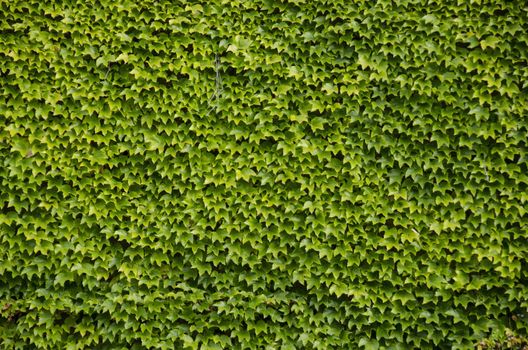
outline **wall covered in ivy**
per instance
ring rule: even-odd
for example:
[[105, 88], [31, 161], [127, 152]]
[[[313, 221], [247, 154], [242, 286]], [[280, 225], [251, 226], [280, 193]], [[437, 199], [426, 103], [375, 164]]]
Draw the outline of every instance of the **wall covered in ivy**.
[[508, 327], [526, 335], [528, 320], [528, 155], [528, 5], [522, 0], [426, 1], [276, 1], [272, 0], [152, 1], [57, 1], [0, 1], [0, 348], [5, 349], [393, 349], [470, 349], [482, 338]]

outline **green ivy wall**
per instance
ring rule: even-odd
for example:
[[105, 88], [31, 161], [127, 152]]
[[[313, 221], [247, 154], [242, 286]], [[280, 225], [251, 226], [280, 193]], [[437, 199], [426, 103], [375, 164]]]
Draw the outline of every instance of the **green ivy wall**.
[[527, 149], [528, 129], [528, 4], [523, 0], [465, 1], [232, 1], [19, 1], [0, 1], [0, 348], [5, 349], [456, 349], [471, 349], [480, 339], [508, 327], [526, 335], [528, 319]]

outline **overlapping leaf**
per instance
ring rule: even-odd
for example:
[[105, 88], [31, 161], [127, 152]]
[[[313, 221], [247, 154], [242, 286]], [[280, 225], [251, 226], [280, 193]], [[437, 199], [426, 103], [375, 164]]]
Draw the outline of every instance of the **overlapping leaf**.
[[2, 348], [318, 349], [402, 349], [471, 348], [478, 339], [514, 325], [519, 333], [526, 333], [528, 309], [527, 177], [528, 101], [528, 11], [520, 1], [399, 2], [293, 1], [220, 1], [177, 3], [172, 1], [108, 2], [11, 1], [0, 4], [0, 203], [0, 343]]

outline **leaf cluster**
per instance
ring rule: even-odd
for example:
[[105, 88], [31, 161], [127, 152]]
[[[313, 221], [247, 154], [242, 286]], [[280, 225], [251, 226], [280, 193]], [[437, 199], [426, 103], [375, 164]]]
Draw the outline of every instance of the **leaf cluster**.
[[493, 332], [501, 332], [515, 314], [518, 334], [527, 333], [528, 289], [528, 151], [528, 13], [523, 1], [489, 0], [453, 1], [412, 0], [348, 1], [342, 0], [80, 1], [13, 0], [0, 2], [0, 337], [0, 348], [129, 349], [468, 349]]

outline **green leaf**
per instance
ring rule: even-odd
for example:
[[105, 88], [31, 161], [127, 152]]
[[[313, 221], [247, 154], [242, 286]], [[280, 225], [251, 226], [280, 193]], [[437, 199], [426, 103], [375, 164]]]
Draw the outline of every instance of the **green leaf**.
[[378, 350], [379, 348], [379, 344], [377, 340], [373, 339], [361, 338], [358, 344], [358, 346], [367, 350]]

